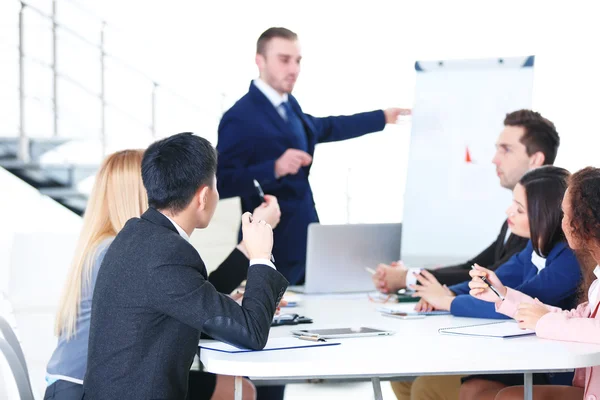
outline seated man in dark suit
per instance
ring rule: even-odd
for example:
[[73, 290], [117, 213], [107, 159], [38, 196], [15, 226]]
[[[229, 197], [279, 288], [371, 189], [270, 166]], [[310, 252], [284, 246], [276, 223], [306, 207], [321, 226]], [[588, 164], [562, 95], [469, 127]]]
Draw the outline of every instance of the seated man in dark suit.
[[93, 297], [87, 369], [84, 381], [84, 399], [185, 399], [189, 370], [202, 333], [239, 347], [260, 349], [265, 346], [273, 316], [288, 283], [270, 261], [273, 241], [272, 229], [265, 221], [254, 219], [248, 212], [242, 216], [243, 238], [250, 261], [244, 298], [241, 306], [229, 297], [218, 292], [207, 280], [206, 269], [200, 256], [188, 240], [194, 229], [208, 227], [219, 199], [216, 184], [217, 153], [209, 142], [190, 133], [181, 133], [154, 143], [146, 150], [142, 163], [142, 179], [148, 195], [149, 208], [141, 217], [129, 220], [108, 249], [98, 275]]
[[[518, 110], [506, 115], [504, 122], [504, 128], [500, 135], [496, 144], [496, 153], [492, 161], [496, 166], [496, 171], [502, 187], [512, 190], [524, 174], [530, 170], [545, 165], [553, 165], [556, 157], [560, 141], [559, 136], [553, 123], [536, 112], [529, 110]], [[470, 280], [469, 272], [473, 264], [486, 265], [489, 269], [494, 270], [504, 263], [512, 256], [525, 248], [528, 241], [511, 233], [508, 221], [504, 221], [497, 239], [478, 255], [464, 263], [453, 266], [429, 270], [439, 282], [448, 286]], [[373, 282], [378, 289], [384, 292], [393, 292], [417, 283], [415, 276], [421, 270], [417, 268], [407, 268], [399, 261], [393, 265], [380, 264], [373, 276]]]
[[[232, 298], [239, 302], [243, 295], [239, 293], [232, 293], [247, 277], [249, 265], [249, 256], [244, 242], [242, 241], [232, 251], [220, 265], [208, 275], [208, 280], [220, 293], [231, 294]], [[232, 398], [234, 394], [234, 376], [212, 374], [201, 370], [191, 370], [189, 375], [188, 394], [187, 400], [214, 400], [220, 398]], [[279, 222], [281, 214], [277, 199], [270, 195], [265, 195], [263, 203], [253, 211], [253, 218], [266, 221], [274, 230]], [[242, 382], [243, 392], [243, 399], [257, 399], [257, 389], [251, 381], [245, 378]], [[265, 387], [261, 387], [263, 393]]]

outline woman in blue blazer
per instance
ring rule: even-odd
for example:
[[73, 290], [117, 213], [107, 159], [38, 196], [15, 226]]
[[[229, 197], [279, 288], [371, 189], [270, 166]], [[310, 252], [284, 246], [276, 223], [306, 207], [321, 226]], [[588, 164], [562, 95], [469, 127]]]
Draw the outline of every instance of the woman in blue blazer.
[[[568, 171], [554, 166], [546, 166], [529, 171], [516, 186], [513, 192], [513, 202], [507, 210], [509, 226], [512, 233], [530, 239], [526, 248], [512, 257], [496, 270], [496, 274], [515, 288], [545, 303], [560, 307], [573, 307], [576, 303], [576, 292], [581, 279], [579, 264], [573, 252], [567, 245], [561, 225], [562, 215], [561, 204], [567, 185]], [[433, 308], [439, 310], [449, 310], [453, 315], [467, 317], [507, 319], [507, 317], [496, 312], [493, 304], [482, 301], [469, 295], [468, 281], [446, 288], [441, 285], [425, 270], [417, 278], [420, 284], [412, 286], [422, 300], [416, 308]]]
[[[495, 271], [503, 282], [509, 282], [520, 291], [538, 299], [544, 303], [567, 309], [573, 308], [581, 278], [580, 267], [574, 253], [567, 245], [561, 225], [562, 215], [561, 202], [567, 187], [568, 170], [553, 166], [545, 166], [533, 170], [524, 175], [513, 191], [513, 202], [507, 210], [509, 227], [513, 234], [530, 239], [526, 248], [512, 257]], [[494, 304], [485, 302], [469, 295], [468, 281], [449, 287], [442, 286], [429, 272], [424, 270], [416, 277], [420, 284], [412, 287], [422, 299], [417, 306], [417, 310], [449, 310], [454, 316], [469, 317], [506, 319], [507, 317], [496, 312]], [[444, 399], [458, 398], [461, 381], [475, 379], [484, 387], [494, 381], [503, 386], [523, 385], [523, 376], [508, 374], [464, 377], [459, 376], [419, 377], [413, 383], [393, 382], [392, 387], [398, 399], [422, 398], [433, 393], [444, 393]], [[572, 374], [556, 374], [551, 377], [547, 374], [534, 374], [535, 384], [566, 383], [572, 379]]]

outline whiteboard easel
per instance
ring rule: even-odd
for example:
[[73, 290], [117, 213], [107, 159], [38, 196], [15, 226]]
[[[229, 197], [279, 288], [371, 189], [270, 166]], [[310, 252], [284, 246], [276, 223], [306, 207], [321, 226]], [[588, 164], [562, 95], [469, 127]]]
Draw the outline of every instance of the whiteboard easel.
[[501, 187], [492, 162], [496, 140], [503, 127], [503, 121], [507, 113], [524, 108], [531, 108], [532, 100], [534, 56], [505, 58], [417, 62], [416, 97], [413, 111], [407, 182], [404, 198], [402, 246], [402, 260], [412, 266], [447, 265], [472, 258], [496, 239], [512, 196], [510, 191]]

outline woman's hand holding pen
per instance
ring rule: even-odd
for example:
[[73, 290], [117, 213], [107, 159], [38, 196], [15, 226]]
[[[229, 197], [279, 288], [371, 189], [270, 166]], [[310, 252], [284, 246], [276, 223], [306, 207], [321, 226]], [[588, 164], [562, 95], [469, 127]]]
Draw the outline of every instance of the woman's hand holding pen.
[[475, 264], [473, 269], [469, 272], [472, 279], [469, 283], [470, 291], [470, 295], [478, 299], [495, 303], [501, 299], [490, 289], [488, 284], [483, 281], [481, 277], [486, 278], [489, 283], [504, 297], [506, 296], [507, 290], [495, 273], [492, 271]]

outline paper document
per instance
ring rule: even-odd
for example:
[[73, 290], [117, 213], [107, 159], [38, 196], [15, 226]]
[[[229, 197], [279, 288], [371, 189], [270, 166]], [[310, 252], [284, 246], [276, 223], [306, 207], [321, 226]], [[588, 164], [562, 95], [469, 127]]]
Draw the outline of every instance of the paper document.
[[[283, 338], [275, 338], [269, 339], [264, 349], [259, 351], [268, 351], [290, 349], [339, 345], [341, 342], [320, 341], [318, 342], [299, 339], [295, 337], [285, 337]], [[256, 350], [241, 349], [223, 342], [212, 340], [199, 340], [199, 347], [203, 349], [231, 353], [239, 353], [252, 352]]]
[[448, 311], [441, 311], [419, 312], [415, 311], [415, 303], [399, 303], [397, 304], [392, 304], [384, 306], [377, 308], [377, 312], [378, 311], [385, 314], [404, 313], [408, 315], [448, 315], [451, 313]]
[[507, 338], [531, 335], [535, 334], [535, 331], [526, 329], [521, 329], [516, 321], [512, 320], [510, 321], [494, 322], [490, 323], [457, 327], [439, 329], [439, 333], [444, 334], [464, 335], [471, 336]]

